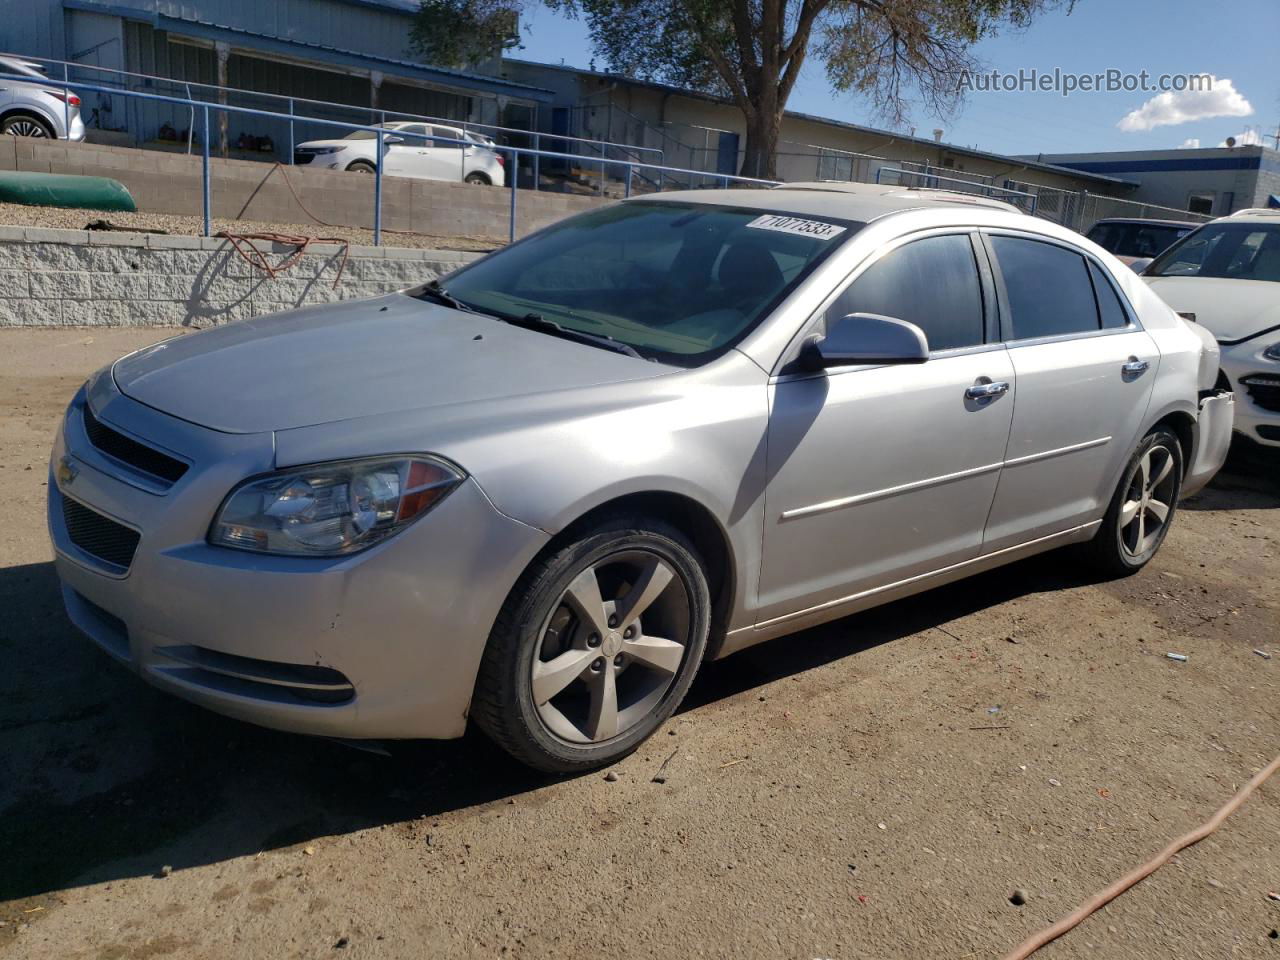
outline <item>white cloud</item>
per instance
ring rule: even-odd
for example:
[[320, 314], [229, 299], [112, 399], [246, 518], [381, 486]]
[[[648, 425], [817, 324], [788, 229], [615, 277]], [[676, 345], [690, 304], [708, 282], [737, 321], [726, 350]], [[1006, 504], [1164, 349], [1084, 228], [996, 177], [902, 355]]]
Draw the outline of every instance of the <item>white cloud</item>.
[[1205, 89], [1163, 92], [1145, 102], [1142, 106], [1125, 115], [1116, 125], [1123, 131], [1130, 132], [1147, 131], [1159, 126], [1181, 124], [1187, 122], [1225, 116], [1250, 116], [1254, 111], [1252, 105], [1234, 87], [1230, 79], [1210, 76]]
[[1195, 149], [1201, 147], [1201, 141], [1197, 138], [1188, 138], [1179, 145], [1179, 149]]
[[[1250, 146], [1262, 144], [1262, 139], [1257, 129], [1249, 128], [1240, 133], [1234, 135], [1235, 146]], [[1217, 145], [1224, 148], [1227, 145], [1225, 140]]]

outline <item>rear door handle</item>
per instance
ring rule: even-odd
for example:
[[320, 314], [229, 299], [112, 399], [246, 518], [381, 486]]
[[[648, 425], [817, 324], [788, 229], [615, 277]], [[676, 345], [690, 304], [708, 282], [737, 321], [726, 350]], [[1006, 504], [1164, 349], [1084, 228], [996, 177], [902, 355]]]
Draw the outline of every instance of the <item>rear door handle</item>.
[[966, 398], [977, 400], [990, 400], [1007, 393], [1010, 385], [1006, 382], [989, 382], [991, 383], [976, 384], [965, 391]]
[[1137, 357], [1131, 357], [1122, 367], [1122, 372], [1126, 375], [1136, 377], [1146, 372], [1150, 365], [1147, 361], [1138, 359]]

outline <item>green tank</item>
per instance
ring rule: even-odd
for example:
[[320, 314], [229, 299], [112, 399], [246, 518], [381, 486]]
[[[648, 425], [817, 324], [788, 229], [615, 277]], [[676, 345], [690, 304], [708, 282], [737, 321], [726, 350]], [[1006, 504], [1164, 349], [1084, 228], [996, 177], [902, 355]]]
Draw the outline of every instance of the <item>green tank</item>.
[[114, 211], [136, 212], [137, 207], [130, 192], [120, 181], [103, 177], [12, 171], [0, 171], [0, 202], [34, 205]]

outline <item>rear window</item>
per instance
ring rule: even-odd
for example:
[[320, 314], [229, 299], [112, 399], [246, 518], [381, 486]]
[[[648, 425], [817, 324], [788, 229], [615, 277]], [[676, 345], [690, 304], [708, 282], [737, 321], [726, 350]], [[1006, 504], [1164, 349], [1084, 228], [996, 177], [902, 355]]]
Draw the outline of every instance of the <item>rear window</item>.
[[1191, 231], [1190, 227], [1133, 223], [1103, 223], [1095, 224], [1087, 234], [1088, 238], [1114, 255], [1138, 258], [1153, 258]]

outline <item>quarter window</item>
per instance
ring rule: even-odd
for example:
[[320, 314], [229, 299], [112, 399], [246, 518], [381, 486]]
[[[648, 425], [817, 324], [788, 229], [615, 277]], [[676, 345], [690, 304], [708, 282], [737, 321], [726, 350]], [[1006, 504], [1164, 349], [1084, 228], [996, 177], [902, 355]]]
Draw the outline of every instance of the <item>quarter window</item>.
[[1088, 267], [1093, 283], [1102, 329], [1118, 329], [1126, 327], [1129, 322], [1128, 316], [1113, 286], [1101, 268], [1092, 261], [1088, 261]]
[[966, 233], [924, 238], [899, 247], [873, 264], [848, 286], [824, 314], [824, 322], [829, 323], [851, 313], [870, 313], [893, 317], [913, 323], [924, 331], [931, 351], [979, 345], [984, 342], [983, 304], [981, 286], [971, 243]]
[[1012, 330], [1009, 339], [1019, 340], [1097, 331], [1100, 326], [1098, 309], [1085, 259], [1082, 255], [1054, 244], [1007, 236], [991, 236], [1004, 283], [1011, 317]]

